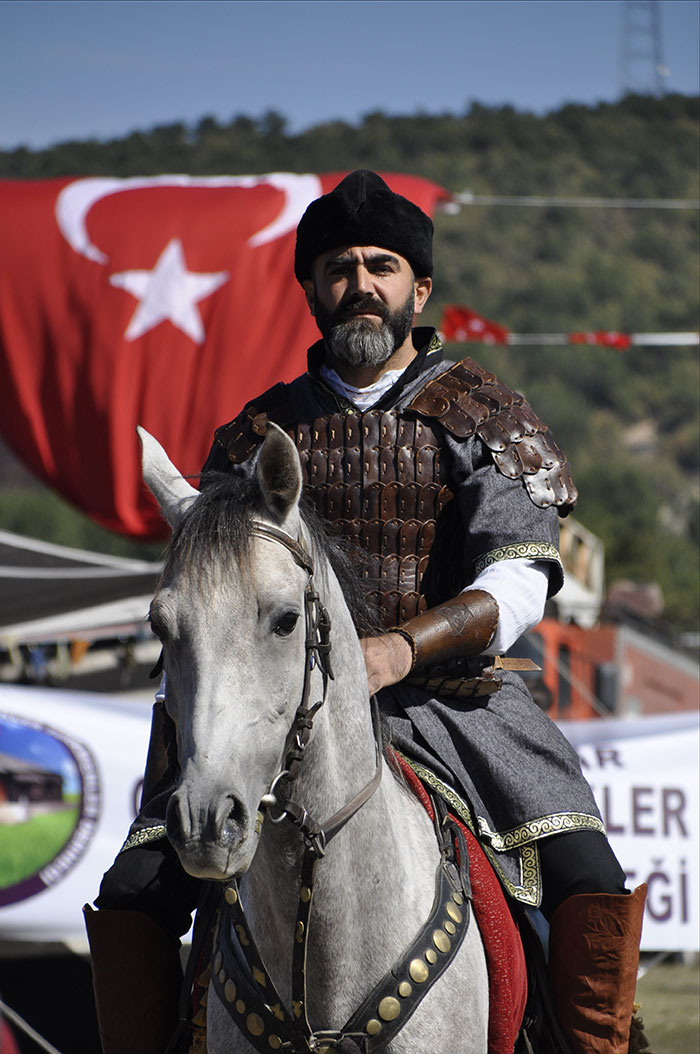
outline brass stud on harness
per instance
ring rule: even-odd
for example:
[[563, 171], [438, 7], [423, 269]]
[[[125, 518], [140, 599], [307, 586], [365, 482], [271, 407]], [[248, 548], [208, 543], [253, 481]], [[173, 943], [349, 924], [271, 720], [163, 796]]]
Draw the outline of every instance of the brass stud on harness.
[[424, 983], [428, 978], [429, 974], [429, 970], [425, 963], [420, 959], [415, 958], [409, 965], [409, 973], [413, 981], [417, 983]]
[[373, 1036], [377, 1035], [381, 1030], [382, 1026], [380, 1021], [376, 1019], [370, 1019], [365, 1026], [365, 1030], [369, 1036]]
[[248, 1015], [246, 1021], [246, 1025], [252, 1036], [261, 1036], [264, 1032], [264, 1023], [261, 1017], [254, 1013]]
[[432, 941], [435, 946], [441, 953], [446, 954], [449, 950], [451, 945], [449, 937], [441, 930], [434, 930], [432, 936]]
[[447, 913], [455, 923], [462, 923], [463, 919], [462, 913], [455, 903], [448, 902], [446, 909]]
[[392, 1021], [396, 1019], [401, 1012], [401, 1006], [398, 1000], [393, 997], [389, 996], [382, 999], [378, 1006], [378, 1014], [381, 1019], [385, 1021]]

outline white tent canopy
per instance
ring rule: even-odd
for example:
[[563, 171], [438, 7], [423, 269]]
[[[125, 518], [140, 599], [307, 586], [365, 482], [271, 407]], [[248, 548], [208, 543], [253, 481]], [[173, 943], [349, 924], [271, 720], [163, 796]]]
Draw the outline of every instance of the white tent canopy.
[[149, 603], [161, 565], [157, 563], [104, 555], [56, 545], [0, 530], [0, 647], [9, 648], [22, 644], [96, 639], [143, 633]]

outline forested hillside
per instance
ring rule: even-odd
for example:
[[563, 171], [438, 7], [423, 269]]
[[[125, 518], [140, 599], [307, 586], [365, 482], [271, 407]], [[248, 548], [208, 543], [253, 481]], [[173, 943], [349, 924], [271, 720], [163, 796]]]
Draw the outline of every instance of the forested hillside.
[[[39, 179], [76, 174], [138, 175], [171, 172], [198, 174], [329, 171], [366, 167], [413, 174], [435, 180], [450, 191], [487, 195], [676, 199], [698, 199], [698, 99], [670, 94], [662, 99], [630, 95], [618, 103], [590, 107], [569, 105], [544, 117], [474, 104], [464, 115], [393, 117], [374, 112], [354, 127], [338, 121], [292, 135], [276, 112], [257, 119], [240, 116], [225, 124], [206, 116], [194, 127], [175, 123], [108, 142], [68, 142], [43, 151], [0, 152], [0, 178]], [[665, 619], [675, 629], [697, 629], [699, 435], [698, 431], [698, 348], [631, 348], [624, 352], [578, 346], [502, 348], [450, 345], [447, 352], [455, 358], [468, 353], [525, 393], [568, 453], [582, 495], [576, 516], [606, 542], [608, 583], [620, 578], [661, 583], [666, 604]], [[425, 321], [438, 326], [444, 304], [465, 304], [516, 332], [569, 332], [573, 330], [698, 331], [698, 212], [686, 209], [535, 207], [473, 204], [436, 218], [436, 281]], [[23, 482], [6, 478], [0, 504], [0, 526], [61, 541], [124, 551], [125, 543], [98, 531], [45, 492], [26, 493]]]

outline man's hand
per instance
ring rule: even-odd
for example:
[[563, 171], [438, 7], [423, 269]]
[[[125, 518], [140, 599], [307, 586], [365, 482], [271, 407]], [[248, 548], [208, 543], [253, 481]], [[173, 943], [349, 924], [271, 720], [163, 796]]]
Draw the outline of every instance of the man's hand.
[[366, 666], [370, 696], [383, 687], [399, 682], [410, 672], [412, 661], [411, 647], [407, 640], [399, 634], [391, 632], [380, 636], [364, 638], [360, 642]]

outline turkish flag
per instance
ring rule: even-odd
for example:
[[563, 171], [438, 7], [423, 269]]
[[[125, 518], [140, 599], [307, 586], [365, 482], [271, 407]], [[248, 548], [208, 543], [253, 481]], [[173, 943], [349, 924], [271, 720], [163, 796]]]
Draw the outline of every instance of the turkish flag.
[[[335, 187], [346, 173], [308, 174], [277, 173], [259, 176], [106, 178], [97, 177], [30, 182], [0, 181], [0, 433], [31, 471], [104, 526], [143, 539], [161, 538], [168, 532], [141, 481], [137, 423], [154, 434], [184, 474], [198, 474], [210, 446], [213, 430], [236, 414], [245, 402], [280, 380], [289, 381], [306, 369], [306, 349], [319, 335], [292, 270], [296, 225], [310, 201]], [[437, 185], [413, 176], [385, 174], [386, 183], [430, 214], [450, 194]]]
[[440, 329], [446, 341], [451, 342], [482, 342], [488, 344], [507, 344], [509, 330], [505, 327], [486, 318], [466, 306], [452, 306], [444, 308]]
[[578, 332], [570, 333], [567, 341], [571, 344], [577, 344], [595, 346], [601, 346], [615, 348], [619, 350], [625, 350], [631, 346], [631, 339], [629, 335], [615, 331], [595, 331], [586, 333]]

